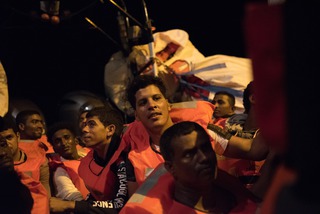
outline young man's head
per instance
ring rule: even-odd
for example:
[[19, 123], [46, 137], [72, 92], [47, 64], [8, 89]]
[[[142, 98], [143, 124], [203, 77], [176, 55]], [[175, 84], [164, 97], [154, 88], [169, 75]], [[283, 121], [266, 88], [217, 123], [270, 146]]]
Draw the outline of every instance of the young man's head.
[[16, 124], [18, 128], [20, 133], [21, 139], [35, 140], [41, 138], [41, 137], [44, 132], [44, 122], [42, 118], [40, 113], [36, 110], [26, 110], [19, 112], [17, 116], [16, 117]]
[[7, 128], [5, 126], [5, 122], [3, 118], [3, 117], [0, 116], [0, 170], [1, 174], [6, 172], [8, 171], [12, 171], [14, 170], [14, 166], [13, 155], [11, 150], [9, 146], [5, 137], [1, 134], [3, 130], [7, 130]]
[[0, 128], [0, 136], [4, 137], [6, 140], [10, 149], [14, 160], [16, 161], [20, 159], [20, 151], [18, 145], [19, 140], [20, 142], [20, 135], [18, 131], [18, 129], [13, 118], [8, 114], [7, 114], [3, 117], [1, 117], [2, 124]]
[[235, 112], [235, 96], [230, 93], [226, 91], [220, 91], [215, 94], [215, 95], [212, 102], [215, 106], [215, 109], [213, 115], [216, 118], [223, 118], [232, 116]]
[[78, 155], [76, 145], [78, 144], [78, 140], [76, 137], [76, 131], [72, 122], [58, 122], [49, 127], [47, 134], [47, 138], [49, 142], [53, 147], [54, 151], [66, 159], [77, 159]]
[[[14, 161], [12, 151], [5, 137], [0, 134], [0, 182], [2, 184], [1, 188], [6, 188], [11, 190], [1, 201], [1, 212], [6, 213], [22, 213], [20, 214], [30, 213], [34, 203], [34, 201], [31, 195], [29, 188], [22, 183], [19, 176], [14, 168]], [[6, 114], [3, 119], [0, 115], [0, 133], [2, 133], [8, 130], [12, 130], [11, 127], [11, 123], [10, 124], [6, 121], [8, 117]], [[20, 203], [15, 206], [11, 206], [13, 201]], [[12, 124], [16, 124], [12, 121]], [[11, 121], [13, 119], [10, 117]]]
[[164, 84], [162, 80], [158, 77], [153, 76], [149, 75], [137, 75], [127, 90], [127, 97], [135, 111], [135, 117], [143, 123], [147, 130], [153, 130], [158, 129], [160, 132], [173, 124], [169, 115], [169, 112], [171, 108], [169, 103], [166, 97], [166, 89]]
[[245, 113], [248, 113], [250, 111], [252, 103], [254, 103], [254, 99], [253, 95], [254, 93], [254, 83], [252, 80], [247, 86], [244, 91], [243, 94], [243, 104], [245, 111]]
[[113, 108], [105, 107], [96, 107], [89, 111], [86, 116], [86, 121], [84, 126], [82, 129], [82, 138], [84, 142], [87, 147], [94, 147], [102, 143], [110, 143], [112, 138], [120, 138], [123, 128], [124, 123], [124, 119], [121, 113], [117, 110]]
[[134, 78], [134, 79], [129, 85], [126, 90], [127, 98], [129, 102], [134, 109], [136, 109], [137, 100], [136, 99], [136, 93], [141, 89], [143, 89], [151, 85], [153, 85], [159, 89], [159, 90], [166, 99], [166, 88], [161, 78], [149, 75], [139, 75]]
[[173, 176], [177, 182], [187, 187], [194, 188], [207, 186], [206, 185], [215, 179], [217, 168], [217, 163], [216, 156], [211, 144], [210, 139], [205, 129], [197, 123], [189, 121], [183, 121], [175, 124], [165, 130], [160, 139], [160, 147], [161, 153], [165, 161], [165, 167]]
[[82, 110], [84, 111], [80, 111], [78, 119], [78, 125], [80, 129], [81, 130], [84, 125], [86, 121], [86, 116], [89, 110]]

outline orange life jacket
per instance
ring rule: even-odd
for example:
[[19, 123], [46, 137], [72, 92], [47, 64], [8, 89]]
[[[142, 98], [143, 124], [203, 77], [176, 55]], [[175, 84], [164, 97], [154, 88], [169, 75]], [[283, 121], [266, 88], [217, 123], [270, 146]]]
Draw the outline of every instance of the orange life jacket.
[[[160, 214], [164, 213], [168, 214], [185, 213], [190, 213], [201, 214], [205, 213], [182, 204], [174, 200], [173, 196], [174, 186], [174, 180], [171, 174], [165, 169], [163, 164], [160, 164], [132, 196], [125, 205], [120, 212], [120, 214], [130, 214], [132, 213], [147, 214], [151, 213], [156, 214]], [[228, 213], [237, 214], [250, 214], [254, 213], [257, 208], [256, 204], [250, 200], [248, 200], [243, 203], [239, 204]]]
[[[150, 146], [149, 138], [150, 138], [148, 133], [140, 121], [133, 121], [128, 127], [122, 138], [122, 140], [119, 149], [123, 146], [130, 146], [131, 148], [128, 157], [130, 161], [134, 168], [135, 175], [137, 183], [140, 185], [153, 170], [157, 166], [164, 161], [161, 155], [153, 151]], [[173, 103], [170, 113], [171, 120], [175, 123], [182, 121], [193, 121], [198, 123], [206, 129], [206, 128], [212, 117], [214, 106], [212, 103], [205, 101], [190, 101], [189, 102]]]
[[20, 177], [22, 183], [27, 186], [30, 191], [31, 194], [34, 201], [34, 203], [31, 212], [33, 214], [49, 214], [49, 199], [48, 194], [45, 188], [41, 183], [39, 180], [36, 180], [26, 174], [22, 172], [16, 167], [15, 168], [15, 169], [18, 173]]
[[67, 160], [61, 161], [60, 155], [56, 154], [58, 155], [51, 155], [50, 157], [49, 164], [51, 171], [51, 172], [55, 173], [54, 172], [57, 167], [63, 167], [67, 172], [72, 182], [75, 186], [81, 193], [84, 199], [85, 199], [89, 192], [85, 185], [84, 181], [83, 180], [79, 175], [78, 172], [78, 168], [80, 164], [80, 160]]
[[93, 156], [94, 150], [91, 150], [86, 156], [81, 159], [78, 171], [79, 176], [82, 178], [87, 188], [92, 196], [97, 200], [105, 201], [106, 200], [112, 200], [117, 193], [118, 189], [117, 188], [119, 187], [114, 185], [117, 183], [117, 175], [110, 170], [110, 166], [115, 163], [119, 160], [120, 153], [115, 153], [107, 165], [103, 167], [95, 163]]
[[18, 165], [15, 165], [15, 168], [24, 173], [28, 175], [37, 181], [40, 181], [40, 169], [41, 165], [47, 162], [46, 155], [45, 157], [45, 152], [42, 148], [38, 147], [38, 142], [34, 141], [35, 142], [26, 142], [20, 141], [18, 145], [21, 150], [25, 153], [27, 157], [26, 161], [22, 164]]

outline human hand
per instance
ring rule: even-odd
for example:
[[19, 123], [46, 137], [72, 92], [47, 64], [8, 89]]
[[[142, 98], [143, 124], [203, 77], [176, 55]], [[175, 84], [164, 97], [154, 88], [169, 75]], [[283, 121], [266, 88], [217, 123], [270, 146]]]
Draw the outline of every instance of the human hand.
[[190, 71], [189, 65], [187, 61], [183, 60], [176, 60], [176, 61], [172, 63], [169, 67], [175, 74], [180, 75], [189, 71]]
[[50, 200], [50, 212], [56, 213], [70, 211], [68, 212], [72, 212], [74, 210], [75, 206], [75, 201], [66, 201], [59, 198], [53, 197], [51, 197]]
[[211, 130], [217, 134], [221, 137], [226, 138], [224, 139], [230, 140], [230, 139], [233, 135], [227, 131], [216, 125], [212, 124], [208, 124], [207, 128]]
[[52, 16], [47, 13], [42, 13], [40, 17], [42, 21], [49, 22], [50, 22], [55, 25], [60, 23], [60, 17], [55, 15], [52, 15]]
[[[60, 17], [60, 0], [43, 0], [45, 1], [40, 1], [40, 10], [43, 12], [40, 17], [42, 21], [49, 22], [50, 22], [55, 25], [59, 24], [61, 20]], [[66, 15], [70, 12], [66, 10], [63, 11], [63, 12], [65, 16]]]

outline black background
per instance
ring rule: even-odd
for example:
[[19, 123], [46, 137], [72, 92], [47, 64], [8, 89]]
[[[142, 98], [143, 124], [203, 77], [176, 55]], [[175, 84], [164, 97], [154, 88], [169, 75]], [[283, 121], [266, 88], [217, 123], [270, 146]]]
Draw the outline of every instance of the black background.
[[[0, 58], [7, 73], [10, 98], [19, 97], [29, 99], [39, 106], [45, 115], [48, 124], [56, 120], [58, 103], [62, 96], [68, 92], [76, 90], [87, 90], [105, 97], [103, 83], [104, 67], [112, 54], [119, 50], [118, 46], [104, 34], [90, 25], [83, 17], [88, 17], [120, 45], [120, 40], [118, 32], [117, 16], [118, 8], [112, 3], [108, 1], [102, 2], [90, 0], [61, 0], [60, 10], [70, 9], [71, 13], [70, 18], [65, 19], [57, 26], [41, 22], [38, 16], [29, 15], [33, 11], [38, 15], [39, 6], [37, 1], [24, 2], [11, 0], [1, 5], [1, 31]], [[192, 1], [146, 0], [147, 15], [158, 32], [178, 28], [188, 32], [191, 40], [195, 47], [206, 56], [217, 54], [223, 54], [237, 56], [246, 56], [242, 22], [244, 14], [244, 1], [225, 0], [221, 1]], [[137, 0], [129, 0], [124, 3], [129, 14], [144, 25], [146, 15], [142, 2]], [[135, 25], [131, 20], [130, 25]]]

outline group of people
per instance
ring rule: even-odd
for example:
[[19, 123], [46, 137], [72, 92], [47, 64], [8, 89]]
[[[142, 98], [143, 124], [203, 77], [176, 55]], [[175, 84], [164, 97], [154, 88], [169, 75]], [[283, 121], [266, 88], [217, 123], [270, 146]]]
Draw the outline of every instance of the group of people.
[[[251, 127], [248, 133], [253, 133], [251, 137], [244, 137], [238, 133], [247, 133], [244, 123], [239, 123], [244, 129], [237, 131], [238, 135], [215, 122], [219, 117], [229, 119], [236, 114], [232, 113], [221, 116], [224, 92], [218, 93], [212, 103], [205, 101], [190, 101], [178, 103], [170, 103], [167, 98], [166, 86], [161, 78], [153, 75], [137, 75], [126, 89], [127, 97], [134, 110], [135, 120], [126, 125], [121, 111], [112, 106], [99, 106], [79, 113], [78, 135], [74, 125], [67, 121], [58, 121], [46, 128], [40, 113], [34, 110], [21, 111], [14, 120], [7, 115], [1, 118], [0, 135], [3, 139], [3, 149], [12, 151], [9, 153], [4, 151], [0, 153], [0, 166], [14, 168], [20, 177], [20, 182], [28, 188], [31, 196], [23, 199], [30, 213], [172, 213], [180, 212], [197, 213], [254, 213], [258, 211], [265, 192], [266, 182], [257, 191], [252, 184], [249, 189], [240, 179], [240, 174], [231, 172], [232, 167], [222, 167], [220, 156], [243, 159], [253, 162], [265, 159], [270, 152], [260, 137], [257, 127]], [[249, 113], [245, 123], [249, 122]], [[10, 160], [10, 166], [4, 163]], [[229, 104], [234, 104], [234, 97]], [[251, 100], [253, 94], [248, 94]], [[231, 122], [225, 119], [225, 124]]]
[[[105, 68], [105, 78], [106, 92], [116, 106], [105, 105], [78, 112], [79, 120], [76, 126], [68, 121], [57, 121], [46, 128], [43, 116], [35, 110], [21, 111], [14, 119], [7, 114], [1, 118], [0, 136], [1, 143], [0, 164], [1, 170], [11, 176], [14, 188], [20, 188], [11, 197], [21, 201], [22, 207], [5, 206], [9, 213], [119, 213], [123, 214], [140, 213], [259, 213], [271, 182], [274, 171], [272, 165], [277, 155], [270, 149], [263, 136], [256, 120], [254, 86], [252, 79], [251, 63], [249, 59], [220, 55], [205, 57], [194, 47], [185, 31], [178, 29], [153, 34], [155, 43], [155, 58], [150, 58], [146, 46], [135, 46], [128, 59], [137, 66], [138, 76], [129, 75], [125, 68], [120, 76], [113, 68], [121, 68], [115, 60], [118, 55], [114, 55]], [[55, 13], [43, 13], [42, 19], [56, 23], [60, 22]], [[125, 116], [134, 116], [134, 121], [126, 124]], [[48, 2], [42, 1], [43, 8], [48, 9]], [[239, 91], [243, 90], [243, 100], [239, 100]], [[244, 113], [237, 112], [243, 105]], [[112, 78], [111, 73], [116, 75], [116, 79]], [[20, 194], [25, 194], [25, 199]], [[125, 93], [126, 99], [122, 99]]]
[[[254, 92], [244, 90], [243, 102], [245, 110], [243, 116], [234, 112], [234, 98], [224, 91], [216, 93], [212, 103], [200, 101], [177, 103], [168, 103], [165, 87], [159, 79], [139, 75], [126, 90], [132, 108], [126, 103], [122, 103], [123, 79], [115, 70], [106, 69], [115, 61], [123, 60], [122, 56], [114, 55], [105, 69], [117, 76], [120, 83], [117, 87], [110, 86], [108, 93], [122, 111], [134, 116], [136, 120], [128, 125], [110, 120], [107, 110], [95, 109], [87, 113], [79, 126], [81, 132], [80, 136], [75, 135], [69, 126], [63, 123], [54, 125], [44, 132], [43, 123], [38, 117], [20, 122], [10, 123], [3, 112], [7, 111], [8, 95], [5, 75], [0, 65], [0, 95], [1, 99], [0, 140], [0, 183], [10, 189], [1, 200], [1, 213], [47, 213], [51, 212], [96, 213], [241, 213], [319, 213], [318, 175], [314, 171], [314, 165], [317, 161], [319, 145], [312, 134], [317, 131], [317, 122], [310, 111], [301, 112], [296, 94], [304, 94], [305, 101], [314, 96], [313, 92], [318, 78], [309, 78], [306, 84], [302, 81], [301, 70], [304, 77], [313, 76], [317, 68], [317, 54], [310, 54], [319, 40], [316, 34], [310, 33], [314, 28], [310, 25], [316, 16], [313, 4], [300, 1], [268, 1], [269, 5], [260, 1], [250, 1], [245, 8], [245, 31], [248, 44], [248, 54], [254, 63], [255, 81], [258, 85], [259, 90]], [[208, 85], [202, 83], [199, 71], [196, 78], [190, 79], [181, 75], [180, 83], [191, 96], [208, 96]], [[182, 72], [191, 65], [186, 61], [173, 64], [173, 59], [159, 65], [168, 70], [176, 68]], [[43, 20], [57, 23], [61, 20], [52, 13], [42, 15]], [[168, 52], [159, 53], [158, 58], [166, 57], [170, 58], [177, 47], [169, 45]], [[280, 156], [269, 145], [283, 152]], [[200, 63], [200, 69], [194, 68], [186, 72], [203, 70]], [[27, 132], [37, 134], [29, 138]], [[190, 84], [191, 80], [196, 80], [198, 84]], [[101, 118], [99, 111], [105, 112]], [[44, 4], [44, 9], [48, 8], [48, 4]], [[115, 79], [105, 78], [111, 81]]]

